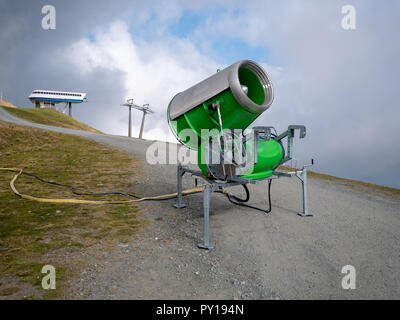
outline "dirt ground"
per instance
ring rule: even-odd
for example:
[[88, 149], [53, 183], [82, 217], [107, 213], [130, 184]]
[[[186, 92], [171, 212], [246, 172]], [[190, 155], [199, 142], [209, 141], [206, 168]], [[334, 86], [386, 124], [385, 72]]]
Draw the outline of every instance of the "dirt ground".
[[[129, 243], [117, 245], [113, 252], [105, 252], [92, 258], [94, 263], [86, 270], [77, 284], [71, 287], [71, 297], [90, 299], [373, 299], [400, 299], [400, 293], [400, 215], [400, 199], [391, 195], [358, 186], [315, 178], [309, 178], [309, 201], [314, 217], [301, 217], [297, 215], [302, 206], [300, 181], [295, 178], [283, 178], [272, 182], [273, 211], [268, 214], [236, 206], [228, 202], [224, 195], [213, 194], [211, 209], [211, 240], [216, 242], [216, 248], [210, 252], [196, 248], [202, 237], [203, 224], [202, 193], [185, 197], [186, 209], [174, 209], [175, 200], [143, 203], [146, 217], [154, 222], [141, 234]], [[174, 192], [176, 188], [176, 166], [150, 165], [143, 163], [143, 181], [136, 182], [144, 194], [160, 194]], [[356, 270], [356, 290], [343, 290], [341, 284], [344, 275], [341, 271], [344, 265], [353, 265]], [[250, 186], [252, 204], [266, 208], [266, 182], [259, 185]], [[193, 177], [184, 176], [184, 188], [193, 187]], [[236, 192], [241, 192], [240, 188], [236, 187]]]

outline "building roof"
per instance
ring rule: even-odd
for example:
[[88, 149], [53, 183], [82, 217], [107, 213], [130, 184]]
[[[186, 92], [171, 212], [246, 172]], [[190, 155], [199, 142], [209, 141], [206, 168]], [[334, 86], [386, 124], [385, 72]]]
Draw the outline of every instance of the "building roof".
[[87, 98], [86, 99], [87, 93], [77, 92], [56, 91], [50, 90], [33, 90], [29, 96], [28, 98], [32, 101], [49, 101], [57, 103], [66, 102], [79, 103], [86, 102]]

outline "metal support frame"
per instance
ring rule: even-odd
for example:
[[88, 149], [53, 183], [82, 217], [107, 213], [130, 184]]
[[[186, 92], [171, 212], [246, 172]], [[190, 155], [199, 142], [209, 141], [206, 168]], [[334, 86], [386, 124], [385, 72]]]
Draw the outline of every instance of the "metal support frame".
[[299, 216], [305, 217], [309, 216], [313, 216], [313, 213], [309, 211], [308, 206], [308, 201], [307, 180], [307, 167], [311, 167], [314, 163], [314, 162], [313, 158], [310, 165], [304, 165], [302, 169], [300, 170], [285, 172], [278, 171], [274, 171], [274, 175], [276, 175], [279, 177], [291, 177], [295, 176], [301, 181], [302, 185], [302, 191], [303, 207], [303, 211], [298, 213]]
[[198, 244], [198, 248], [210, 250], [214, 248], [215, 247], [215, 243], [210, 243], [209, 226], [209, 221], [210, 205], [212, 193], [215, 185], [213, 184], [211, 185], [206, 185], [203, 192], [203, 207], [204, 213], [203, 234], [203, 242]]
[[129, 113], [128, 132], [128, 136], [132, 138], [132, 124], [131, 109], [134, 108], [143, 112], [143, 116], [142, 118], [141, 125], [139, 133], [139, 138], [142, 139], [144, 125], [145, 117], [147, 113], [155, 113], [149, 108], [149, 104], [144, 104], [143, 106], [139, 106], [134, 103], [132, 99], [128, 99], [126, 104], [121, 104], [121, 106], [125, 106], [129, 107]]
[[192, 175], [200, 177], [205, 180], [208, 184], [206, 184], [203, 193], [203, 214], [204, 218], [203, 225], [203, 242], [198, 244], [198, 248], [210, 250], [215, 247], [215, 243], [210, 242], [210, 209], [212, 194], [214, 191], [243, 184], [257, 184], [264, 180], [273, 179], [277, 179], [281, 177], [291, 177], [295, 176], [301, 180], [302, 184], [303, 211], [298, 213], [299, 216], [305, 217], [314, 215], [308, 210], [307, 187], [307, 166], [304, 166], [302, 170], [287, 172], [274, 171], [273, 176], [263, 179], [257, 180], [245, 179], [238, 177], [235, 180], [227, 182], [217, 182], [209, 179], [203, 175], [201, 171], [187, 168], [179, 164], [177, 170], [177, 184], [178, 190], [177, 203], [173, 205], [176, 208], [184, 208], [187, 206], [183, 202], [183, 196], [182, 192], [183, 188], [182, 184], [183, 176], [186, 172], [191, 173]]
[[72, 116], [72, 106], [71, 102], [68, 102], [68, 114], [71, 118]]
[[294, 134], [296, 129], [300, 130], [300, 134], [299, 135], [300, 139], [304, 138], [306, 134], [306, 127], [302, 125], [290, 125], [287, 130], [281, 134], [276, 138], [275, 139], [276, 141], [280, 141], [286, 137], [287, 137], [287, 144], [286, 157], [282, 160], [280, 164], [282, 164], [290, 160], [291, 160], [291, 152], [293, 141]]
[[200, 170], [193, 170], [178, 164], [177, 170], [178, 186], [178, 200], [176, 204], [174, 204], [174, 208], [182, 208], [186, 207], [182, 200], [183, 197], [182, 192], [182, 177], [186, 172], [190, 173], [195, 176], [199, 176], [207, 182], [204, 189], [203, 194], [203, 213], [204, 217], [203, 228], [203, 242], [199, 243], [198, 248], [210, 250], [215, 247], [215, 243], [210, 243], [210, 208], [212, 193], [217, 190], [221, 190], [225, 188], [248, 183], [255, 184], [262, 180], [257, 181], [249, 179], [244, 179], [239, 177], [234, 181], [222, 182], [218, 182], [214, 180], [211, 180], [204, 176]]
[[131, 110], [131, 106], [129, 106], [129, 114], [128, 129], [128, 137], [132, 137], [132, 123]]
[[302, 185], [303, 205], [303, 212], [300, 212], [297, 214], [303, 217], [309, 216], [313, 216], [313, 215], [308, 209], [307, 189], [307, 168], [303, 166], [303, 170], [299, 171], [296, 172], [296, 177], [298, 177], [301, 181]]

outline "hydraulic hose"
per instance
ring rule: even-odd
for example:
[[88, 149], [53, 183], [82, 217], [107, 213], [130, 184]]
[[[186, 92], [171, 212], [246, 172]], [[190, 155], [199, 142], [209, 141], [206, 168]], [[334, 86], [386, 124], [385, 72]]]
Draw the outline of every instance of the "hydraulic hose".
[[[157, 196], [145, 197], [140, 198], [135, 196], [135, 199], [125, 200], [97, 200], [75, 199], [62, 199], [46, 198], [36, 197], [20, 193], [15, 187], [15, 183], [19, 176], [24, 173], [22, 168], [0, 168], [1, 171], [8, 171], [17, 172], [14, 176], [10, 182], [10, 187], [14, 193], [22, 198], [38, 202], [47, 203], [59, 203], [82, 204], [121, 204], [138, 202], [154, 200], [165, 200], [175, 198], [179, 194], [175, 193], [161, 195]], [[183, 190], [182, 193], [184, 195], [192, 194], [202, 192], [204, 188], [195, 188], [191, 189]], [[53, 182], [49, 182], [39, 178], [42, 182], [49, 183], [55, 185], [63, 186], [68, 187], [75, 189], [75, 188], [69, 186], [63, 185]], [[110, 193], [101, 193], [104, 194], [112, 194], [129, 195], [124, 193], [116, 192], [112, 192]], [[32, 174], [28, 174], [34, 177], [38, 177]], [[89, 193], [92, 195], [96, 195], [97, 194]], [[76, 190], [74, 194], [77, 194]]]
[[[0, 168], [0, 171], [7, 171], [16, 172], [16, 173], [9, 183], [12, 190], [16, 195], [22, 198], [38, 202], [47, 203], [58, 203], [81, 204], [120, 204], [133, 203], [145, 201], [160, 201], [173, 199], [177, 197], [179, 193], [174, 193], [156, 196], [142, 197], [132, 194], [115, 191], [109, 192], [101, 192], [97, 193], [91, 192], [79, 192], [75, 187], [43, 179], [36, 175], [31, 173], [25, 172], [20, 168]], [[128, 200], [96, 200], [76, 199], [72, 198], [68, 199], [46, 198], [37, 197], [25, 194], [19, 192], [15, 186], [15, 183], [20, 175], [23, 174], [32, 177], [44, 183], [69, 188], [76, 195], [87, 195], [91, 196], [112, 195], [118, 195], [127, 196], [133, 198]], [[246, 204], [250, 199], [250, 193], [248, 188], [245, 184], [241, 184], [247, 196], [243, 199], [224, 190], [220, 192], [226, 195], [229, 201], [233, 204], [253, 209], [267, 213], [271, 212], [271, 186], [272, 180], [269, 180], [268, 185], [268, 196], [269, 208], [266, 210], [250, 205]], [[199, 193], [203, 191], [203, 186], [198, 188], [188, 189], [182, 191], [183, 196]]]
[[246, 194], [246, 198], [242, 199], [236, 196], [229, 193], [225, 193], [227, 197], [230, 202], [236, 205], [242, 206], [260, 211], [261, 211], [265, 213], [270, 213], [272, 209], [271, 200], [271, 186], [272, 182], [271, 178], [268, 182], [268, 209], [264, 209], [250, 205], [246, 204], [246, 202], [248, 202], [250, 198], [250, 193], [247, 186], [244, 184], [242, 185], [245, 190]]

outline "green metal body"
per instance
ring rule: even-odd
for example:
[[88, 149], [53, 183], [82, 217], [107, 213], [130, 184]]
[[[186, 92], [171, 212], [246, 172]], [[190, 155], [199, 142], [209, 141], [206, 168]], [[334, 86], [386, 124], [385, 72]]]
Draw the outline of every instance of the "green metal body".
[[[273, 170], [279, 165], [283, 157], [283, 152], [281, 144], [273, 139], [267, 140], [259, 139], [257, 145], [257, 163], [253, 166], [247, 169], [240, 177], [253, 180], [262, 179], [269, 177], [273, 174]], [[204, 176], [207, 175], [207, 167], [208, 145], [206, 141], [203, 144], [199, 146], [198, 153], [198, 165]], [[245, 144], [248, 156], [248, 161], [253, 162], [253, 149], [254, 145], [253, 140], [248, 140]]]
[[[241, 177], [255, 180], [260, 179], [266, 178], [272, 175], [274, 170], [280, 163], [283, 157], [283, 152], [282, 147], [280, 143], [272, 139], [268, 140], [259, 139], [257, 145], [257, 163], [251, 168], [244, 173]], [[245, 145], [250, 155], [251, 161], [253, 157], [253, 141], [251, 140], [245, 143]]]

